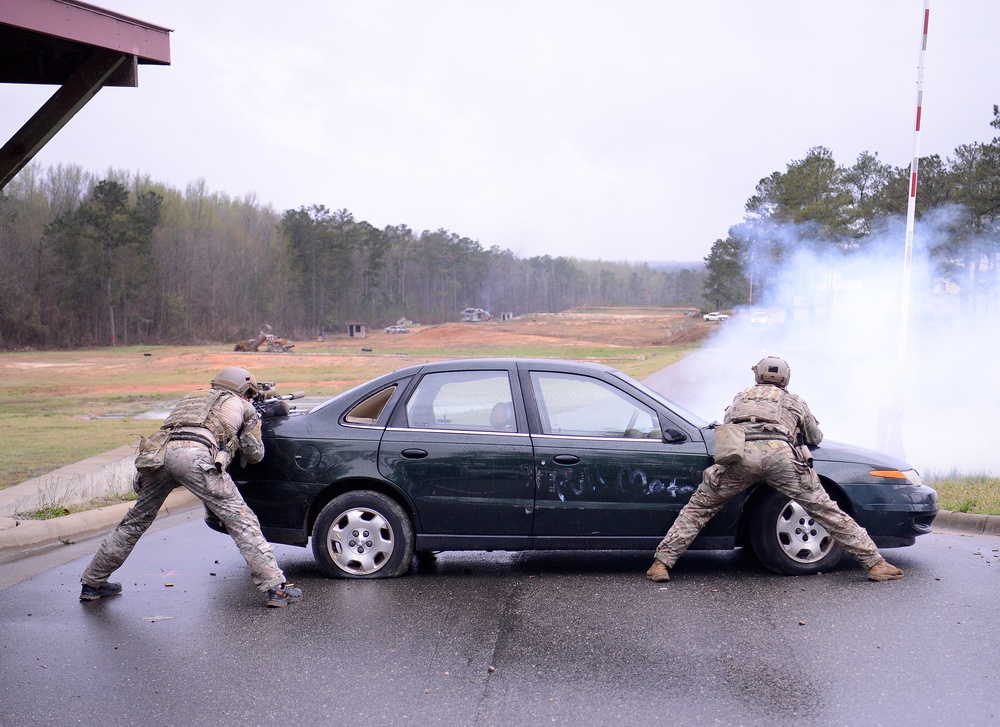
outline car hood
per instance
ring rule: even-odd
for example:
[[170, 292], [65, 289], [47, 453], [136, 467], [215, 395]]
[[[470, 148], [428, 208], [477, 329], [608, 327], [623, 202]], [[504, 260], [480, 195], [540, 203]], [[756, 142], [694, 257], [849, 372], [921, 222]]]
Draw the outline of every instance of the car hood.
[[881, 452], [841, 442], [825, 440], [820, 445], [810, 448], [814, 461], [823, 461], [853, 463], [896, 469], [903, 471], [910, 470], [914, 468], [904, 461]]

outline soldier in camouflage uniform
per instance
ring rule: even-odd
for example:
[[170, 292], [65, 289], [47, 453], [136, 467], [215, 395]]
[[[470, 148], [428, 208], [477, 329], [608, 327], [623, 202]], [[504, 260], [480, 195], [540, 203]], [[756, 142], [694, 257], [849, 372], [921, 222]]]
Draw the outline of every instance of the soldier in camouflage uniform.
[[660, 582], [669, 581], [669, 570], [687, 549], [707, 522], [733, 497], [755, 484], [763, 482], [798, 502], [815, 521], [825, 528], [839, 545], [867, 569], [869, 580], [880, 581], [903, 578], [903, 571], [884, 560], [866, 532], [828, 496], [802, 450], [796, 446], [800, 433], [808, 445], [818, 445], [824, 436], [803, 398], [785, 391], [791, 374], [786, 361], [773, 356], [764, 358], [754, 368], [756, 384], [737, 395], [726, 412], [725, 423], [736, 423], [744, 428], [746, 441], [742, 460], [727, 466], [715, 464], [705, 470], [702, 483], [682, 510], [655, 552], [655, 561], [646, 574], [650, 580]]
[[260, 461], [265, 454], [260, 431], [260, 417], [251, 402], [260, 390], [256, 380], [248, 370], [238, 367], [229, 367], [220, 372], [211, 383], [211, 388], [198, 390], [186, 396], [169, 415], [158, 432], [141, 443], [137, 459], [136, 502], [117, 527], [103, 542], [82, 575], [81, 600], [89, 601], [120, 594], [120, 583], [109, 583], [108, 578], [125, 560], [141, 536], [152, 523], [165, 499], [174, 488], [183, 486], [200, 498], [225, 526], [249, 566], [255, 585], [266, 594], [266, 605], [280, 607], [302, 599], [302, 591], [288, 584], [261, 532], [257, 517], [246, 504], [225, 468], [238, 450], [251, 464]]

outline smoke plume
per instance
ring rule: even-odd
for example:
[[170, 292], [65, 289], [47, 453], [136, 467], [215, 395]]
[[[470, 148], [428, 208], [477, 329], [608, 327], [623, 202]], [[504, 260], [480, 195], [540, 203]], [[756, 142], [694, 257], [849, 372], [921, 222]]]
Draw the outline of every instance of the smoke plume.
[[[751, 367], [766, 354], [784, 357], [793, 371], [788, 389], [806, 398], [827, 438], [887, 452], [906, 460], [923, 474], [992, 474], [1000, 471], [1000, 449], [983, 435], [992, 431], [990, 416], [1000, 405], [996, 297], [985, 289], [995, 287], [996, 271], [985, 271], [994, 286], [977, 285], [973, 295], [959, 287], [968, 280], [947, 280], [933, 270], [927, 252], [946, 242], [952, 216], [962, 212], [955, 208], [916, 224], [908, 320], [905, 327], [905, 347], [901, 351], [904, 229], [902, 223], [891, 223], [881, 235], [865, 242], [863, 250], [845, 254], [817, 254], [820, 247], [801, 237], [785, 248], [797, 251], [766, 273], [767, 287], [752, 309], [767, 311], [767, 325], [750, 325], [750, 307], [738, 309], [700, 349], [671, 368], [668, 376], [654, 384], [663, 394], [709, 420], [720, 419], [736, 392], [754, 383]], [[785, 230], [788, 237], [796, 237], [796, 230]]]

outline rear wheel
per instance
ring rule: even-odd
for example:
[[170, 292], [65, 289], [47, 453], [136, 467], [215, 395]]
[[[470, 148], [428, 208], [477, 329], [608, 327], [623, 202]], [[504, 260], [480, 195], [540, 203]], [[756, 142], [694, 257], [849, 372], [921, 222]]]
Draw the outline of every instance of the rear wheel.
[[755, 554], [764, 566], [775, 572], [788, 575], [808, 575], [832, 569], [841, 558], [843, 551], [826, 529], [814, 520], [799, 503], [778, 492], [771, 490], [757, 508], [750, 530], [751, 545]]
[[324, 508], [317, 519], [312, 536], [312, 548], [317, 562], [328, 576], [339, 578], [385, 578], [403, 575], [409, 569], [414, 547], [413, 527], [404, 510], [392, 499], [374, 491], [355, 491], [337, 497]]

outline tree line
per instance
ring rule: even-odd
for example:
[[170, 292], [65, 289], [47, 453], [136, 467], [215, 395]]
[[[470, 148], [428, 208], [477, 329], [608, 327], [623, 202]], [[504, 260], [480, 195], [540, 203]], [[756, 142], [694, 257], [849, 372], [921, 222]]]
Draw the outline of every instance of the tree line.
[[[418, 233], [403, 224], [378, 228], [344, 210], [316, 204], [278, 212], [251, 194], [236, 198], [209, 190], [203, 179], [178, 190], [143, 175], [111, 170], [99, 177], [73, 165], [27, 166], [0, 194], [0, 348], [236, 341], [253, 336], [265, 322], [283, 337], [304, 339], [344, 331], [350, 322], [382, 327], [402, 318], [428, 323], [455, 320], [465, 306], [512, 313], [555, 312], [578, 306], [649, 305], [725, 309], [773, 297], [783, 265], [802, 247], [829, 258], [864, 255], [906, 216], [911, 180], [909, 166], [893, 167], [866, 150], [849, 166], [838, 165], [829, 149], [818, 147], [760, 180], [745, 207], [745, 218], [714, 243], [703, 265], [657, 268], [645, 263], [594, 261], [544, 255], [526, 258], [445, 229]], [[952, 157], [929, 156], [920, 159], [915, 217], [941, 233], [923, 242], [938, 277], [958, 287], [964, 312], [996, 311], [1000, 253], [1000, 139], [958, 146]], [[991, 127], [1000, 130], [1000, 108], [994, 106]]]
[[[903, 238], [897, 234], [900, 220], [905, 220], [913, 181], [909, 165], [896, 167], [882, 162], [876, 153], [862, 152], [851, 166], [838, 165], [829, 149], [815, 146], [802, 158], [788, 163], [784, 172], [774, 172], [761, 180], [745, 206], [745, 219], [729, 228], [727, 238], [716, 240], [706, 260], [705, 296], [716, 309], [768, 300], [777, 294], [776, 282], [789, 257], [799, 249], [807, 249], [819, 259], [868, 255], [877, 244], [891, 234], [898, 238], [901, 269]], [[1000, 136], [990, 142], [959, 145], [950, 158], [933, 155], [919, 159], [915, 203], [916, 237], [938, 281], [947, 282], [959, 291], [961, 308], [965, 313], [996, 311], [1000, 254]], [[1000, 130], [1000, 107], [994, 106], [991, 127]]]
[[444, 229], [417, 233], [403, 224], [379, 229], [345, 211], [312, 204], [279, 213], [250, 194], [239, 199], [209, 190], [202, 179], [180, 191], [138, 174], [110, 171], [98, 177], [77, 166], [27, 166], [0, 195], [0, 348], [236, 341], [253, 336], [265, 322], [283, 337], [303, 339], [345, 331], [347, 322], [384, 326], [403, 318], [426, 323], [453, 321], [466, 306], [514, 313], [555, 312], [582, 305], [637, 305], [701, 307], [705, 272], [700, 266], [656, 268], [644, 263], [590, 261], [545, 255], [525, 258]]

